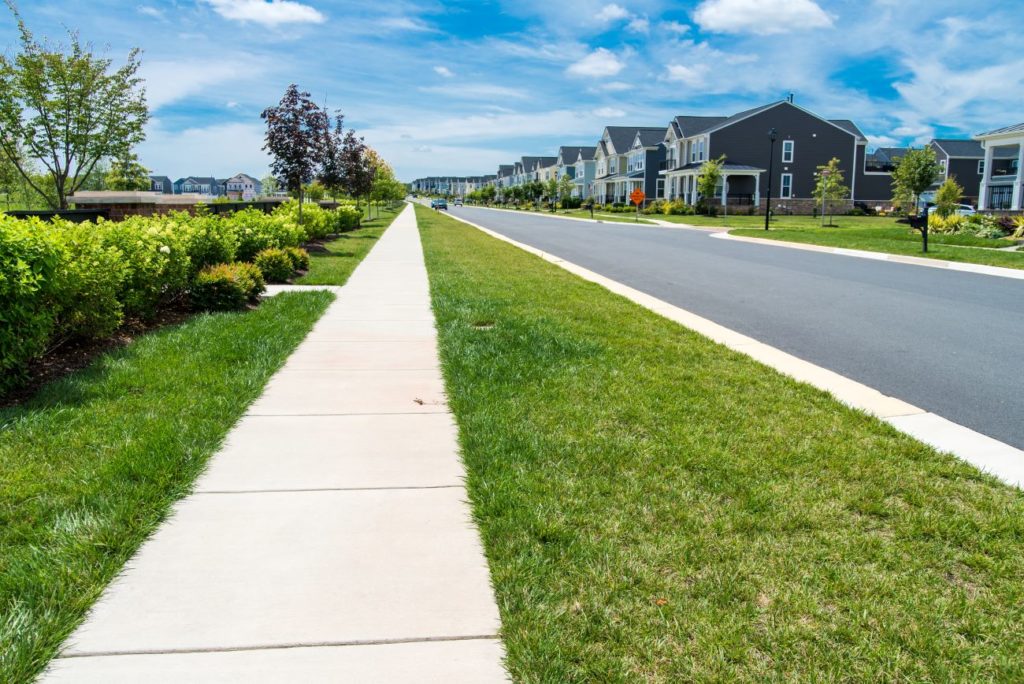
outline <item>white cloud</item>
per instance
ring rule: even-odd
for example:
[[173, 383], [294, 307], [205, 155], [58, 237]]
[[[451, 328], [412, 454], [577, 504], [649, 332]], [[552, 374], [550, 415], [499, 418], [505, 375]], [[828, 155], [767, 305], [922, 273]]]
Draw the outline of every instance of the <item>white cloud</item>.
[[137, 11], [141, 14], [157, 19], [164, 22], [166, 19], [164, 12], [158, 8], [146, 5], [138, 7]]
[[220, 177], [226, 177], [242, 171], [259, 178], [264, 175], [269, 167], [269, 157], [260, 149], [264, 143], [265, 130], [262, 123], [230, 123], [176, 131], [166, 130], [159, 120], [153, 120], [147, 127], [147, 139], [138, 148], [140, 160], [156, 174], [167, 175], [174, 179], [189, 174], [214, 175]]
[[201, 60], [156, 61], [144, 62], [139, 73], [145, 80], [147, 102], [153, 111], [167, 105], [201, 93], [211, 86], [232, 82], [244, 78], [251, 78], [261, 76], [263, 66], [254, 61], [229, 58], [219, 61], [215, 59]]
[[229, 109], [234, 109], [238, 107], [239, 103], [236, 101], [229, 101], [224, 105]]
[[203, 0], [225, 19], [250, 22], [270, 26], [292, 23], [323, 23], [327, 18], [313, 7], [291, 0], [232, 0]]
[[710, 71], [710, 67], [706, 64], [695, 63], [697, 64], [686, 65], [674, 64], [668, 65], [666, 79], [668, 80], [682, 83], [687, 86], [695, 88], [703, 86]]
[[450, 78], [454, 77], [454, 73], [451, 70], [444, 66], [436, 66], [432, 69], [439, 75], [446, 78]]
[[747, 33], [759, 35], [777, 34], [816, 28], [831, 27], [834, 20], [812, 0], [704, 0], [694, 12], [694, 20], [706, 31], [724, 33]]
[[648, 33], [650, 26], [649, 20], [645, 17], [634, 17], [627, 25], [627, 30], [638, 33]]
[[891, 147], [900, 146], [900, 140], [894, 137], [888, 135], [880, 134], [877, 135], [867, 134], [868, 142], [869, 145], [872, 149], [880, 147]]
[[601, 107], [594, 110], [593, 115], [604, 118], [620, 118], [626, 115], [625, 111], [621, 109], [612, 107]]
[[633, 89], [633, 85], [629, 83], [620, 81], [612, 81], [610, 82], [603, 82], [589, 89], [592, 92], [621, 92]]
[[455, 86], [427, 86], [418, 88], [421, 92], [442, 94], [449, 98], [474, 100], [479, 99], [485, 100], [500, 99], [523, 99], [529, 97], [529, 93], [523, 90], [485, 83], [461, 83]]
[[624, 8], [616, 4], [607, 4], [594, 16], [598, 21], [605, 22], [610, 22], [624, 19], [629, 16], [629, 12]]
[[667, 32], [679, 35], [685, 34], [690, 31], [690, 26], [686, 24], [683, 24], [677, 21], [667, 21], [660, 24], [661, 29]]
[[570, 76], [598, 78], [616, 76], [626, 65], [614, 53], [604, 48], [598, 48], [591, 53], [568, 67], [566, 71]]
[[419, 32], [436, 32], [438, 30], [420, 19], [404, 16], [396, 16], [382, 19], [375, 23], [375, 27], [393, 30]]

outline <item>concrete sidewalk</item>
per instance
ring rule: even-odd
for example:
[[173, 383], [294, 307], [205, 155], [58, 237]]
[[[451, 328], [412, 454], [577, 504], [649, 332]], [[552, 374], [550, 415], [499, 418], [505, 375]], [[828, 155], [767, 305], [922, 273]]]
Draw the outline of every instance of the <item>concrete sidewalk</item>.
[[391, 225], [308, 336], [231, 433], [190, 496], [178, 503], [171, 518], [149, 539], [106, 592], [42, 678], [47, 682], [506, 682], [498, 614], [481, 545], [470, 516], [453, 420], [445, 401], [423, 255], [411, 206]]

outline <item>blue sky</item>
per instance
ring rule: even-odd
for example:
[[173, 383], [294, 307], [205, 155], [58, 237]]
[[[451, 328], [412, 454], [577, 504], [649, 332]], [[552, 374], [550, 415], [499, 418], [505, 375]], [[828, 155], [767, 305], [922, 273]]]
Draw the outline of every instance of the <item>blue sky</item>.
[[[260, 176], [266, 171], [261, 113], [293, 81], [335, 109], [393, 164], [403, 181], [426, 175], [493, 173], [496, 165], [529, 154], [553, 154], [560, 144], [594, 144], [605, 125], [661, 126], [677, 114], [727, 114], [795, 94], [797, 103], [830, 118], [853, 118], [877, 145], [925, 141], [934, 136], [960, 136], [1024, 121], [1024, 59], [1018, 32], [1024, 24], [1024, 1], [995, 0], [984, 7], [961, 0], [706, 0], [683, 2], [652, 0], [483, 0], [460, 2], [350, 2], [343, 0], [20, 0], [22, 12], [35, 34], [60, 40], [69, 26], [116, 60], [134, 45], [143, 49], [143, 68], [153, 118], [139, 156], [154, 172], [174, 177], [190, 174], [227, 176], [241, 170]], [[7, 50], [14, 44], [14, 24], [5, 14], [0, 29]]]

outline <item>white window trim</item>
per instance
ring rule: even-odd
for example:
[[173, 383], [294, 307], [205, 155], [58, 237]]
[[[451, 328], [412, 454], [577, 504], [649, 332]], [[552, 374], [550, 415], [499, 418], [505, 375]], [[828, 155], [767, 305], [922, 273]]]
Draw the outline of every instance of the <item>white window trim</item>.
[[[782, 173], [780, 177], [780, 192], [779, 199], [791, 199], [793, 196], [793, 173]], [[788, 177], [789, 180], [788, 187], [785, 181]]]
[[977, 167], [977, 171], [978, 175], [984, 175], [984, 159], [979, 159], [978, 162]]
[[[782, 150], [782, 163], [793, 163], [795, 155], [795, 140], [784, 140]], [[788, 152], [787, 149], [787, 144], [788, 146]]]

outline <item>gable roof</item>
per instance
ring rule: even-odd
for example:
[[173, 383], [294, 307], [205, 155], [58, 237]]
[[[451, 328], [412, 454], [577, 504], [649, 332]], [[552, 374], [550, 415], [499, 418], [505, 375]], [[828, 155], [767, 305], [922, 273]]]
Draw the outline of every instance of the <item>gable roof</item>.
[[602, 143], [606, 135], [613, 149], [615, 154], [624, 154], [631, 148], [638, 131], [649, 132], [655, 132], [660, 143], [665, 130], [664, 127], [611, 126], [607, 126], [602, 136]]
[[845, 130], [864, 142], [866, 142], [867, 138], [859, 128], [853, 121], [845, 119], [836, 119], [827, 121]]
[[663, 143], [664, 135], [664, 128], [644, 128], [637, 131], [632, 144], [635, 144], [638, 137], [642, 147], [646, 148], [651, 147], [657, 147]]
[[[566, 165], [575, 163], [583, 150], [589, 150], [589, 158], [593, 158], [595, 147], [567, 146], [563, 146], [559, 148], [558, 156], [559, 162]], [[585, 153], [583, 158], [588, 159]]]
[[683, 115], [674, 117], [672, 124], [677, 136], [681, 138], [690, 137], [697, 133], [724, 122], [729, 117], [719, 116], [698, 116]]
[[935, 139], [931, 141], [931, 145], [950, 157], [984, 158], [984, 151], [980, 142], [975, 140], [941, 139]]
[[978, 138], [1019, 132], [1024, 133], [1024, 123], [1017, 124], [997, 129], [978, 134], [974, 137]]

